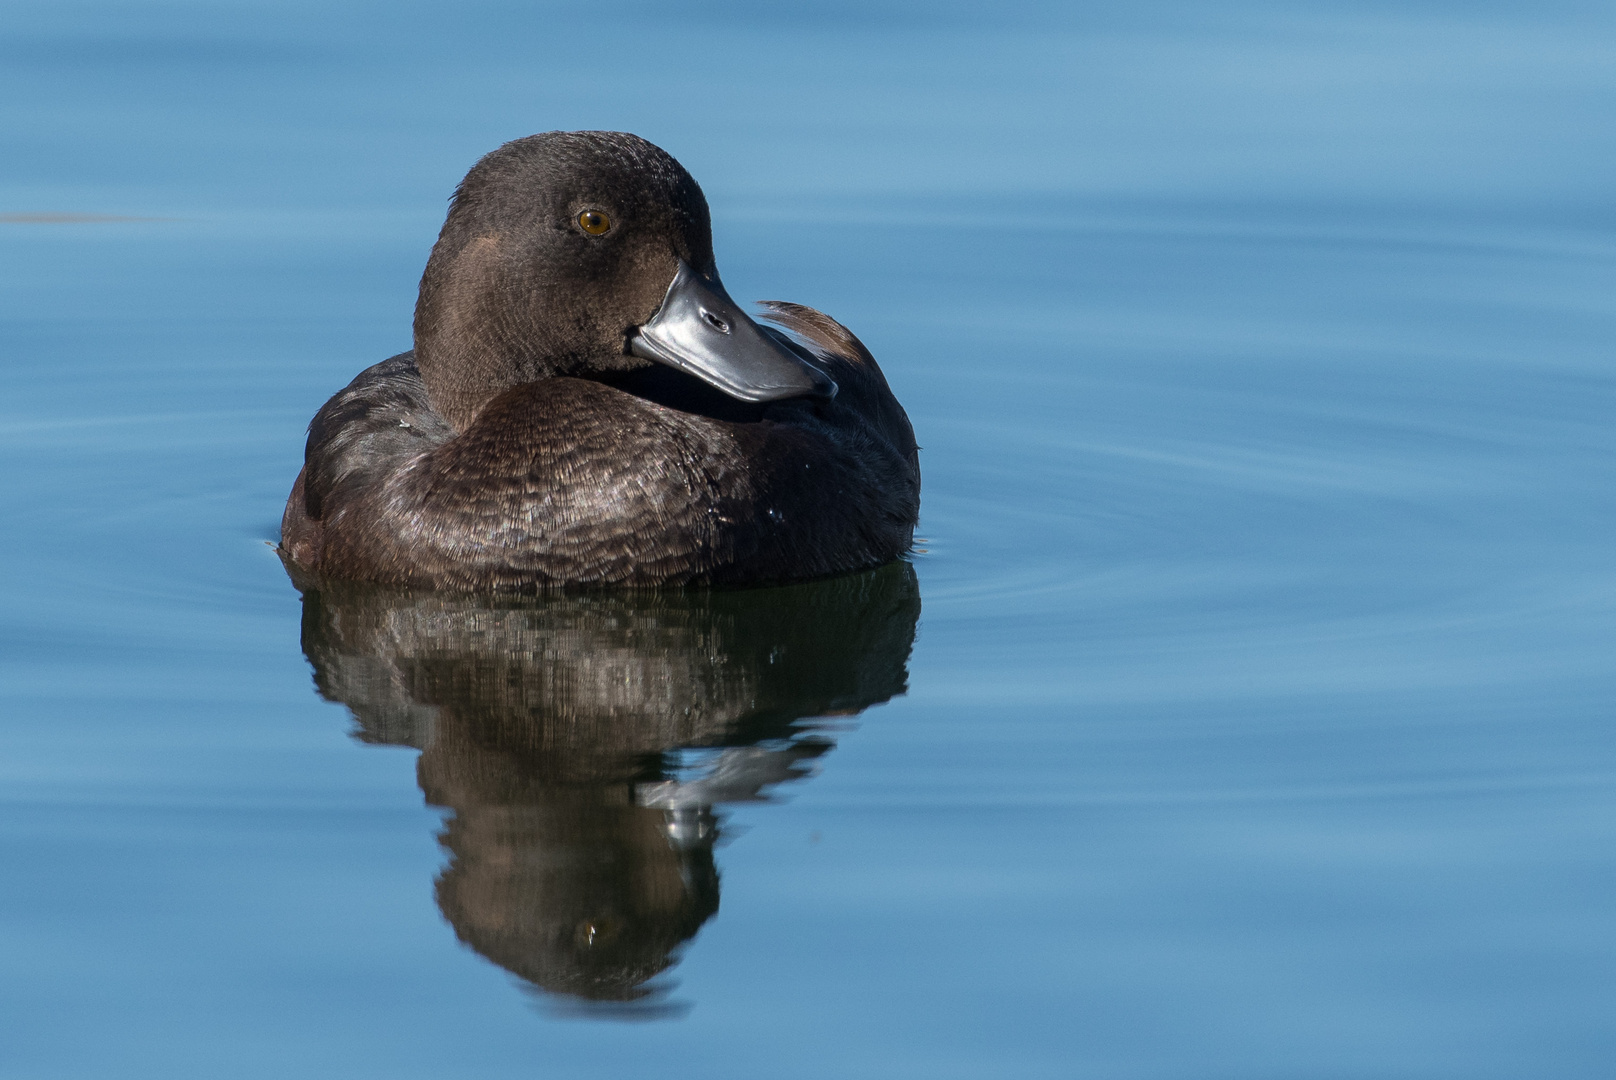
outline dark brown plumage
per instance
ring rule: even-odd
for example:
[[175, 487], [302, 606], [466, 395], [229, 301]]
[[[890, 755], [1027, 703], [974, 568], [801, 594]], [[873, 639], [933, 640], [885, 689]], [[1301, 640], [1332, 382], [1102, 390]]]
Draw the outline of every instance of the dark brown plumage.
[[[687, 278], [712, 307], [727, 301], [713, 263], [708, 208], [696, 182], [669, 155], [631, 134], [585, 132], [540, 134], [509, 143], [482, 159], [462, 182], [424, 275], [416, 313], [415, 349], [368, 369], [322, 407], [310, 426], [306, 457], [283, 517], [282, 548], [291, 560], [325, 576], [474, 591], [525, 591], [553, 585], [751, 584], [812, 578], [877, 565], [908, 551], [918, 510], [919, 470], [912, 429], [874, 360], [852, 334], [818, 311], [792, 304], [767, 303], [764, 317], [789, 333], [755, 326], [741, 313], [708, 318], [718, 369], [712, 377], [677, 357], [657, 364], [635, 342]], [[735, 389], [724, 350], [744, 346], [789, 388]], [[840, 390], [834, 396], [784, 396], [828, 376]], [[610, 230], [596, 237], [577, 226], [582, 212], [605, 214]]]

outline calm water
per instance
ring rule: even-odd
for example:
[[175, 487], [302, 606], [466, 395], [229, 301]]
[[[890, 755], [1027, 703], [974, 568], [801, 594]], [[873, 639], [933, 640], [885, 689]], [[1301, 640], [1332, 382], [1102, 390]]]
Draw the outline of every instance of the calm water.
[[[6, 4], [0, 8], [0, 554], [0, 1076], [429, 1076], [1602, 1077], [1616, 1061], [1616, 429], [1615, 19], [1606, 5], [1433, 3], [801, 6], [772, 16], [743, 5]], [[674, 152], [707, 188], [731, 292], [816, 304], [856, 328], [883, 363], [923, 443], [925, 553], [879, 573], [785, 591], [520, 604], [330, 588], [301, 597], [269, 547], [312, 411], [360, 368], [406, 346], [415, 284], [453, 184], [478, 155], [512, 136], [567, 126], [633, 129]]]

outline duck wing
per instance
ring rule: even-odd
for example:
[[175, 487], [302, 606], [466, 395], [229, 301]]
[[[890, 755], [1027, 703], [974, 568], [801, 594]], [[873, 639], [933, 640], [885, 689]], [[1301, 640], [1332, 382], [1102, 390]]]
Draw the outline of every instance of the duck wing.
[[348, 503], [347, 494], [375, 488], [410, 459], [443, 444], [455, 433], [433, 408], [410, 351], [368, 367], [319, 409], [309, 426], [304, 463], [283, 516], [281, 549], [296, 562], [311, 569], [319, 564], [327, 513]]
[[839, 384], [837, 404], [855, 410], [911, 467], [916, 498], [919, 485], [918, 452], [912, 426], [871, 353], [851, 331], [831, 317], [811, 307], [784, 301], [762, 301], [760, 317], [789, 332], [799, 346], [806, 346], [814, 361]]

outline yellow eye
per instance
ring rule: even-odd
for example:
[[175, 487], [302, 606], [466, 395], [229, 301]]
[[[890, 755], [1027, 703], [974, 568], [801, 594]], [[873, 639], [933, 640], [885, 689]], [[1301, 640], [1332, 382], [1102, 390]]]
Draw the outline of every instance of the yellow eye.
[[582, 211], [578, 216], [577, 220], [580, 227], [589, 235], [598, 236], [605, 234], [611, 227], [611, 222], [608, 216], [603, 212], [591, 209]]

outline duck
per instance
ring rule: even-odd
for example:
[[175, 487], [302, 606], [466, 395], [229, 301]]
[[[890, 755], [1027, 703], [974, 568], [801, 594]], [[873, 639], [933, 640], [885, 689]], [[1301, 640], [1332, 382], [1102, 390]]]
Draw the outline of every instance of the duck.
[[763, 301], [756, 320], [728, 295], [715, 264], [709, 208], [699, 184], [670, 154], [642, 138], [621, 131], [545, 132], [508, 142], [478, 160], [457, 187], [421, 279], [410, 350], [365, 369], [315, 413], [282, 521], [280, 554], [303, 575], [447, 591], [527, 594], [557, 587], [753, 586], [814, 579], [877, 567], [909, 553], [919, 510], [920, 472], [914, 429], [868, 349], [844, 326], [812, 307]]

